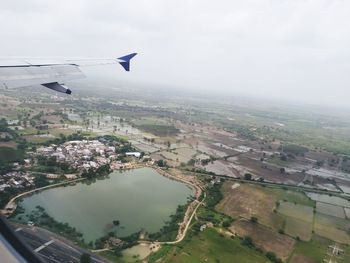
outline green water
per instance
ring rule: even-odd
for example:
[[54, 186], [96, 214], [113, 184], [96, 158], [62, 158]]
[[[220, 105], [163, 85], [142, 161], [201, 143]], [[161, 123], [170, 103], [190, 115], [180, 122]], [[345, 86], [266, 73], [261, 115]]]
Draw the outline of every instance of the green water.
[[65, 222], [76, 229], [83, 234], [86, 241], [93, 241], [111, 231], [112, 220], [120, 220], [120, 226], [116, 228], [116, 234], [121, 237], [126, 236], [141, 230], [144, 230], [150, 233], [157, 232], [164, 224], [168, 220], [170, 215], [175, 213], [177, 206], [187, 203], [187, 198], [193, 194], [193, 190], [184, 184], [164, 177], [151, 168], [141, 168], [122, 172], [114, 172], [105, 179], [97, 181], [89, 185], [83, 182], [75, 185], [50, 189], [24, 198], [21, 206], [25, 209], [25, 213], [30, 213], [38, 205], [42, 206], [50, 216], [52, 216], [56, 221]]

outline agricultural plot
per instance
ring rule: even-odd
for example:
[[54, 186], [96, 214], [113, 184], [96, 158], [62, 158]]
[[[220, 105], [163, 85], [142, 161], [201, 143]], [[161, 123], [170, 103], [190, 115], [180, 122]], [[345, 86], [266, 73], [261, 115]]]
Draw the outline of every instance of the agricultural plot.
[[14, 147], [0, 147], [0, 160], [6, 162], [17, 161], [23, 158], [23, 152], [13, 148]]
[[350, 219], [350, 208], [344, 208], [344, 209], [347, 219]]
[[232, 182], [226, 182], [223, 187], [224, 198], [221, 201], [216, 207], [217, 210], [230, 216], [234, 218], [244, 218], [249, 219], [253, 216], [257, 217], [259, 222], [264, 225], [268, 226], [276, 230], [280, 229], [282, 225], [283, 221], [283, 216], [277, 213], [273, 212], [277, 200], [276, 196], [272, 195], [264, 188], [259, 186], [244, 184], [236, 188], [232, 189]]
[[197, 151], [191, 148], [179, 148], [174, 151], [174, 152], [178, 154], [178, 155], [182, 157], [180, 158], [184, 161], [183, 162], [187, 163], [197, 152]]
[[296, 218], [290, 217], [286, 217], [286, 223], [284, 231], [287, 234], [295, 238], [299, 237], [301, 240], [308, 241], [311, 239], [312, 233], [312, 224], [311, 222], [307, 222]]
[[313, 220], [313, 208], [308, 206], [301, 205], [289, 202], [281, 202], [279, 208], [278, 207], [278, 212], [286, 216], [292, 217], [306, 222], [311, 223]]
[[54, 135], [50, 134], [42, 134], [38, 135], [31, 135], [23, 136], [24, 139], [26, 139], [26, 141], [33, 143], [43, 143], [52, 140], [56, 138]]
[[339, 197], [322, 194], [312, 193], [307, 193], [307, 196], [311, 198], [313, 200], [325, 203], [332, 204], [337, 206], [341, 206], [345, 207], [350, 208], [350, 202], [345, 199]]
[[315, 216], [315, 224], [320, 224], [330, 226], [332, 226], [338, 229], [340, 229], [346, 231], [350, 228], [350, 221], [345, 219], [343, 219], [336, 217], [328, 215], [320, 214], [321, 213], [316, 213]]
[[235, 176], [239, 175], [232, 166], [229, 162], [220, 160], [218, 160], [211, 163], [210, 161], [207, 165], [199, 165], [200, 168], [204, 169], [209, 172], [212, 172], [218, 175], [222, 175], [235, 177]]
[[207, 146], [203, 144], [199, 144], [197, 149], [202, 153], [203, 153], [207, 155], [218, 157], [223, 157], [227, 155], [225, 152], [214, 149]]
[[329, 246], [334, 244], [334, 242], [330, 240], [320, 237], [314, 234], [311, 240], [307, 242], [303, 241], [298, 241], [296, 242], [294, 251], [290, 261], [288, 262], [293, 263], [317, 263], [322, 262], [325, 257], [326, 252]]
[[315, 233], [326, 238], [330, 239], [343, 244], [350, 244], [350, 239], [348, 234], [344, 231], [331, 226], [327, 226], [319, 224], [315, 224], [314, 229]]
[[326, 215], [320, 214], [317, 213], [315, 217], [314, 229], [315, 233], [319, 235], [343, 244], [350, 244], [350, 238], [347, 232], [347, 230], [350, 226], [350, 222], [344, 219], [339, 218]]
[[[215, 229], [206, 229], [205, 231], [201, 232], [197, 235], [195, 235], [190, 239], [184, 241], [176, 246], [164, 246], [158, 253], [150, 256], [148, 262], [179, 263], [190, 263], [213, 262], [230, 263], [234, 262], [255, 263], [265, 263], [270, 261], [265, 256], [254, 249], [241, 244], [241, 240], [237, 238], [232, 239], [219, 234]], [[158, 258], [163, 256], [161, 260]]]
[[196, 151], [190, 148], [181, 148], [171, 151], [161, 151], [160, 154], [165, 158], [169, 160], [175, 161], [181, 163], [187, 163], [196, 153]]
[[333, 205], [320, 202], [317, 202], [316, 209], [317, 212], [320, 213], [324, 214], [341, 218], [345, 219], [345, 215], [343, 207]]
[[260, 224], [255, 223], [245, 220], [240, 220], [235, 222], [233, 226], [229, 229], [237, 234], [242, 237], [249, 236], [253, 239], [253, 243], [260, 248], [266, 251], [271, 251], [275, 253], [278, 257], [284, 260], [288, 258], [289, 255], [293, 249], [294, 245], [294, 239], [282, 234], [280, 234]]
[[301, 205], [313, 207], [315, 205], [315, 201], [311, 200], [304, 192], [300, 192], [287, 190], [283, 190], [274, 188], [268, 188], [265, 190], [271, 193], [271, 194], [276, 195], [278, 200], [280, 200], [280, 202], [285, 201], [292, 202], [290, 203], [295, 203]]

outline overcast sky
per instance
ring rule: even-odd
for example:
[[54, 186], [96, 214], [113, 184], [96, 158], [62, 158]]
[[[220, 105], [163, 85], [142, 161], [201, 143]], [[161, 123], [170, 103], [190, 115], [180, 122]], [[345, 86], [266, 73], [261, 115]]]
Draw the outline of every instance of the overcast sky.
[[[113, 68], [115, 75], [122, 80], [145, 83], [155, 83], [169, 85], [216, 92], [239, 93], [295, 100], [338, 105], [349, 105], [350, 91], [350, 0], [244, 0], [237, 1], [177, 0], [173, 1], [159, 0], [134, 1], [130, 0], [58, 0], [0, 0], [0, 56], [97, 57], [116, 57], [132, 52], [139, 52], [138, 56], [134, 59], [131, 72], [127, 74], [120, 69]], [[105, 71], [106, 76], [114, 73], [109, 66]]]

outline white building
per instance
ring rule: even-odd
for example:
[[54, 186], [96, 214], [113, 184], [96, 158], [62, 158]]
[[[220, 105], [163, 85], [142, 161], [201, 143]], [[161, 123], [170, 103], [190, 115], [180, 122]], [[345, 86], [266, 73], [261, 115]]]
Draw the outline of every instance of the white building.
[[141, 154], [140, 152], [126, 152], [126, 154], [125, 152], [126, 156], [133, 156], [137, 158], [140, 158]]

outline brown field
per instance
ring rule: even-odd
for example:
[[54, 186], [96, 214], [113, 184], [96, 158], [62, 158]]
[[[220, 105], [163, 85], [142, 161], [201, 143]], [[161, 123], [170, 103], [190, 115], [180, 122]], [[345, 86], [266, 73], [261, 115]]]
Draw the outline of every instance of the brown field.
[[289, 174], [282, 174], [280, 173], [280, 169], [278, 166], [274, 166], [268, 163], [265, 163], [266, 167], [266, 168], [263, 166], [260, 160], [256, 160], [252, 159], [246, 157], [246, 153], [237, 157], [238, 159], [235, 163], [239, 164], [252, 170], [253, 173], [267, 180], [280, 183], [298, 184], [299, 183], [303, 180], [304, 177], [305, 176], [299, 173]]
[[266, 251], [271, 251], [275, 253], [278, 257], [284, 260], [288, 258], [293, 249], [294, 245], [294, 239], [282, 234], [280, 234], [260, 224], [255, 223], [245, 220], [238, 220], [234, 224], [230, 229], [234, 232], [241, 236], [250, 236], [253, 240], [254, 244], [259, 247]]
[[277, 200], [276, 196], [272, 195], [263, 188], [259, 186], [244, 184], [237, 188], [233, 189], [231, 187], [233, 182], [226, 182], [223, 187], [224, 199], [216, 206], [217, 210], [226, 214], [234, 218], [238, 218], [242, 217], [248, 219], [254, 216], [258, 218], [259, 223], [268, 226], [277, 230], [281, 228], [283, 221], [283, 216], [277, 213], [273, 212]]
[[307, 222], [302, 220], [291, 217], [287, 217], [286, 220], [286, 225], [284, 230], [286, 234], [287, 234], [293, 237], [299, 237], [301, 240], [308, 241], [311, 239], [312, 233], [312, 224], [311, 222]]
[[12, 141], [8, 142], [0, 142], [0, 147], [7, 147], [15, 149], [17, 148], [17, 143], [16, 143]]
[[64, 136], [70, 135], [74, 133], [74, 130], [73, 129], [65, 128], [53, 128], [51, 129], [50, 127], [49, 132], [49, 133], [57, 137], [61, 134], [66, 135]]

